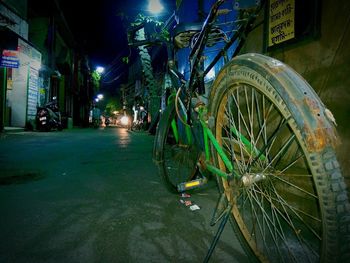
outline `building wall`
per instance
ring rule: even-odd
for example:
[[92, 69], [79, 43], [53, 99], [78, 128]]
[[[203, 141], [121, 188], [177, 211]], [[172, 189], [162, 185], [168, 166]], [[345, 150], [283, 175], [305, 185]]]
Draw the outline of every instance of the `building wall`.
[[[288, 46], [271, 52], [267, 52], [267, 54], [278, 59], [291, 66], [307, 80], [316, 91], [324, 103], [332, 112], [336, 118], [337, 128], [341, 142], [337, 149], [339, 160], [343, 168], [343, 172], [349, 186], [350, 180], [350, 157], [349, 153], [350, 145], [350, 80], [349, 76], [350, 70], [350, 50], [349, 46], [350, 40], [350, 1], [346, 0], [330, 1], [321, 1], [320, 37], [316, 39]], [[263, 24], [250, 34], [246, 43], [241, 53], [253, 52], [264, 53], [264, 33]]]
[[48, 57], [47, 40], [48, 31], [49, 23], [49, 18], [47, 17], [35, 17], [37, 18], [32, 18], [28, 20], [30, 26], [29, 27], [29, 40], [39, 49], [42, 54], [42, 63], [45, 65], [49, 65]]
[[[28, 41], [28, 24], [26, 20], [27, 16], [27, 1], [5, 1], [0, 3], [0, 12], [4, 20], [8, 32], [14, 32], [1, 40], [4, 46], [0, 46], [1, 54], [6, 47], [7, 42], [14, 41], [18, 44], [11, 48], [16, 54], [15, 58], [19, 63], [19, 67], [12, 67], [7, 68], [6, 82], [0, 87], [1, 93], [6, 94], [6, 99], [2, 99], [1, 108], [1, 112], [6, 112], [6, 116], [5, 121], [7, 125], [25, 127], [29, 121], [34, 122], [39, 93], [38, 90], [38, 71], [41, 65], [41, 55]], [[3, 122], [2, 117], [1, 122]]]
[[2, 26], [4, 26], [8, 28], [23, 38], [27, 40], [28, 40], [28, 24], [26, 20], [27, 15], [23, 15], [26, 14], [26, 4], [22, 6], [20, 5], [16, 5], [16, 2], [5, 4], [7, 3], [4, 4], [0, 2], [0, 12], [4, 19]]
[[[50, 87], [43, 85], [41, 85], [42, 92], [46, 93], [46, 100], [51, 100], [54, 95], [58, 98], [58, 104], [59, 108], [63, 114], [67, 114], [70, 118], [72, 114], [72, 101], [70, 97], [72, 92], [72, 76], [73, 54], [73, 49], [66, 44], [68, 40], [63, 38], [59, 28], [56, 24], [53, 26], [52, 20], [48, 17], [31, 17], [29, 21], [30, 26], [29, 31], [29, 39], [42, 51], [42, 60], [43, 66], [41, 75], [43, 79], [41, 82], [44, 83], [47, 78], [52, 85], [56, 85], [55, 88], [51, 88], [51, 94], [49, 93]], [[50, 27], [55, 32], [52, 38], [53, 43], [48, 43]], [[55, 82], [51, 81], [50, 77], [56, 69], [59, 74], [58, 78], [55, 77]], [[50, 54], [50, 49], [52, 49]]]
[[38, 77], [39, 73], [38, 72], [41, 65], [41, 54], [30, 45], [19, 38], [18, 45], [19, 49], [18, 54], [19, 64], [19, 68], [7, 69], [12, 71], [11, 82], [7, 79], [7, 107], [11, 107], [11, 126], [21, 127], [25, 127], [27, 122], [31, 122], [33, 126], [35, 116], [37, 103], [39, 98]]
[[15, 69], [10, 69], [13, 71], [12, 76], [12, 85], [11, 89], [7, 89], [7, 105], [5, 105], [11, 109], [11, 117], [10, 115], [11, 121], [10, 120], [11, 126], [20, 127], [25, 127], [26, 117], [27, 93], [28, 74], [28, 70], [29, 58], [25, 55], [20, 53], [19, 56], [20, 64], [19, 68]]
[[14, 11], [24, 19], [26, 20], [27, 18], [27, 0], [2, 0], [2, 2], [11, 7], [13, 10]]

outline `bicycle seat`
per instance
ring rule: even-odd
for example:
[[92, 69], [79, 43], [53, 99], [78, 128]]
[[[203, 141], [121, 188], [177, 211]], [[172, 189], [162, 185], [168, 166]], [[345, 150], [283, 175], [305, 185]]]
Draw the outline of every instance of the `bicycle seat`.
[[[196, 34], [200, 32], [202, 28], [203, 23], [189, 23], [183, 24], [179, 23], [175, 28], [174, 33], [174, 44], [177, 48], [181, 49], [182, 48], [189, 47], [193, 38]], [[213, 27], [210, 32], [206, 44], [206, 46], [211, 46], [215, 45], [218, 41], [222, 40], [227, 41], [227, 37], [223, 31], [218, 27]]]
[[181, 49], [182, 48], [188, 47], [193, 36], [200, 31], [202, 27], [202, 23], [181, 23], [176, 25], [173, 36], [174, 36], [174, 43], [176, 47]]

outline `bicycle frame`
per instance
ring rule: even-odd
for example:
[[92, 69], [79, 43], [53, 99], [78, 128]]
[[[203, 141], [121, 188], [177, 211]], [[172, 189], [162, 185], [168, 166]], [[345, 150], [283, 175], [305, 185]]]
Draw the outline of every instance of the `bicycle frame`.
[[195, 84], [198, 79], [203, 79], [221, 58], [224, 57], [226, 63], [228, 61], [227, 54], [228, 49], [234, 44], [237, 39], [239, 39], [239, 43], [232, 56], [233, 57], [237, 55], [241, 49], [249, 32], [252, 30], [251, 26], [262, 7], [263, 3], [260, 4], [259, 8], [256, 9], [254, 13], [249, 15], [247, 19], [244, 19], [239, 22], [244, 22], [237, 30], [235, 33], [225, 45], [222, 49], [215, 57], [209, 65], [203, 70], [200, 69], [201, 58], [211, 30], [215, 24], [215, 20], [220, 14], [220, 7], [228, 0], [218, 0], [212, 7], [205, 21], [197, 39], [192, 49], [189, 57], [191, 69], [190, 70], [190, 77], [188, 82], [188, 87], [192, 93], [194, 90]]
[[[204, 262], [210, 258], [228, 218], [232, 216], [232, 227], [243, 243], [248, 256], [254, 256], [257, 260], [277, 262], [327, 262], [340, 257], [347, 259], [348, 244], [341, 246], [350, 235], [341, 225], [348, 221], [349, 205], [344, 181], [337, 161], [333, 136], [335, 130], [321, 100], [306, 81], [296, 72], [286, 64], [263, 54], [249, 53], [236, 56], [243, 45], [246, 35], [254, 28], [252, 24], [261, 8], [243, 10], [243, 18], [236, 31], [229, 30], [229, 39], [223, 29], [215, 26], [216, 18], [224, 11], [219, 8], [226, 1], [217, 0], [212, 8], [201, 29], [196, 24], [192, 27], [178, 26], [174, 42], [179, 48], [191, 46], [189, 79], [185, 80], [169, 60], [169, 74], [173, 82], [171, 95], [168, 100], [168, 106], [159, 122], [153, 150], [153, 159], [157, 166], [161, 180], [171, 193], [180, 193], [202, 187], [209, 181], [209, 174], [215, 175], [220, 194], [211, 221], [211, 225], [221, 222]], [[221, 70], [213, 83], [209, 96], [205, 86], [204, 78], [212, 69]], [[216, 39], [226, 42], [207, 64], [206, 57]], [[228, 62], [228, 54], [233, 55], [234, 59]], [[328, 134], [323, 141], [323, 131]], [[234, 52], [230, 47], [237, 44]], [[315, 138], [309, 135], [315, 132]], [[337, 244], [332, 248], [328, 244]]]
[[[251, 30], [251, 25], [255, 19], [262, 5], [256, 9], [254, 13], [249, 15], [247, 19], [240, 22], [244, 22], [225, 45], [220, 52], [218, 52], [212, 61], [205, 69], [201, 69], [201, 59], [211, 30], [215, 24], [214, 22], [220, 13], [220, 6], [227, 0], [218, 0], [212, 7], [194, 44], [189, 57], [190, 63], [190, 78], [181, 86], [185, 86], [191, 101], [192, 94], [196, 92], [197, 82], [203, 81], [204, 78], [222, 57], [225, 59], [225, 63], [228, 61], [227, 56], [227, 51], [239, 38], [239, 42], [232, 56], [233, 57], [239, 52], [244, 43], [245, 37]], [[188, 143], [192, 143], [190, 128], [191, 120], [191, 110], [198, 112], [199, 117], [199, 121], [203, 130], [203, 135], [205, 159], [205, 166], [207, 170], [226, 179], [232, 177], [241, 178], [234, 170], [233, 164], [229, 159], [216, 139], [209, 126], [206, 105], [202, 104], [200, 106], [194, 109], [189, 106], [186, 113], [182, 112], [186, 117], [186, 135]], [[212, 144], [229, 172], [230, 173], [225, 173], [214, 165], [210, 160], [211, 158], [209, 141]], [[254, 152], [257, 158], [264, 159], [265, 157], [260, 151], [250, 144], [250, 143], [243, 135], [238, 133], [238, 131], [233, 130], [233, 132], [240, 137], [245, 145]], [[171, 126], [175, 137], [178, 142], [179, 139], [179, 132], [177, 129], [175, 120], [173, 120]], [[174, 77], [180, 81], [183, 80], [174, 70], [170, 70], [170, 72]], [[203, 91], [199, 91], [198, 94], [203, 94]]]
[[[205, 165], [207, 169], [211, 172], [216, 174], [226, 179], [233, 176], [239, 179], [240, 177], [236, 172], [235, 174], [234, 168], [232, 163], [229, 159], [216, 139], [209, 126], [207, 119], [207, 110], [205, 106], [201, 105], [197, 110], [199, 114], [199, 118], [201, 126], [203, 130], [204, 151], [205, 155]], [[212, 164], [210, 156], [210, 146], [209, 142], [211, 142], [213, 146], [221, 158], [226, 167], [231, 174], [226, 173], [222, 171]], [[241, 134], [239, 134], [245, 146], [255, 152], [256, 157], [263, 160], [266, 158], [260, 151], [250, 144], [250, 142]], [[179, 132], [176, 125], [176, 121], [173, 119], [171, 125], [172, 130], [176, 141], [179, 142]], [[185, 126], [186, 134], [187, 141], [191, 144], [193, 140], [192, 140], [190, 128], [189, 126]]]

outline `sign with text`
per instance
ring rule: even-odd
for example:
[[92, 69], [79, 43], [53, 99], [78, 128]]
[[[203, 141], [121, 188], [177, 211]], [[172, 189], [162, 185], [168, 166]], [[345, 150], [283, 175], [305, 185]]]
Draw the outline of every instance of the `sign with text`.
[[2, 55], [0, 61], [0, 67], [13, 68], [17, 68], [19, 67], [19, 63], [18, 52], [13, 50], [3, 50]]
[[39, 80], [39, 74], [38, 70], [32, 67], [30, 67], [29, 76], [28, 88], [27, 101], [27, 119], [35, 119], [38, 101], [39, 91], [39, 86], [38, 88]]
[[278, 44], [282, 43], [295, 37], [295, 0], [269, 0], [269, 9], [268, 32], [268, 48]]

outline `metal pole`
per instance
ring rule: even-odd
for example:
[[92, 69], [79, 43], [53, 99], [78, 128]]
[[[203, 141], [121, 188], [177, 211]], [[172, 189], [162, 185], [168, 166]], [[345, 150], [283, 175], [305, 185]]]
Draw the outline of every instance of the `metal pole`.
[[208, 251], [205, 260], [204, 258], [204, 263], [207, 263], [209, 260], [214, 251], [215, 248], [220, 238], [224, 228], [229, 218], [231, 211], [232, 207], [230, 204], [226, 209], [225, 214], [222, 220], [215, 236]]

